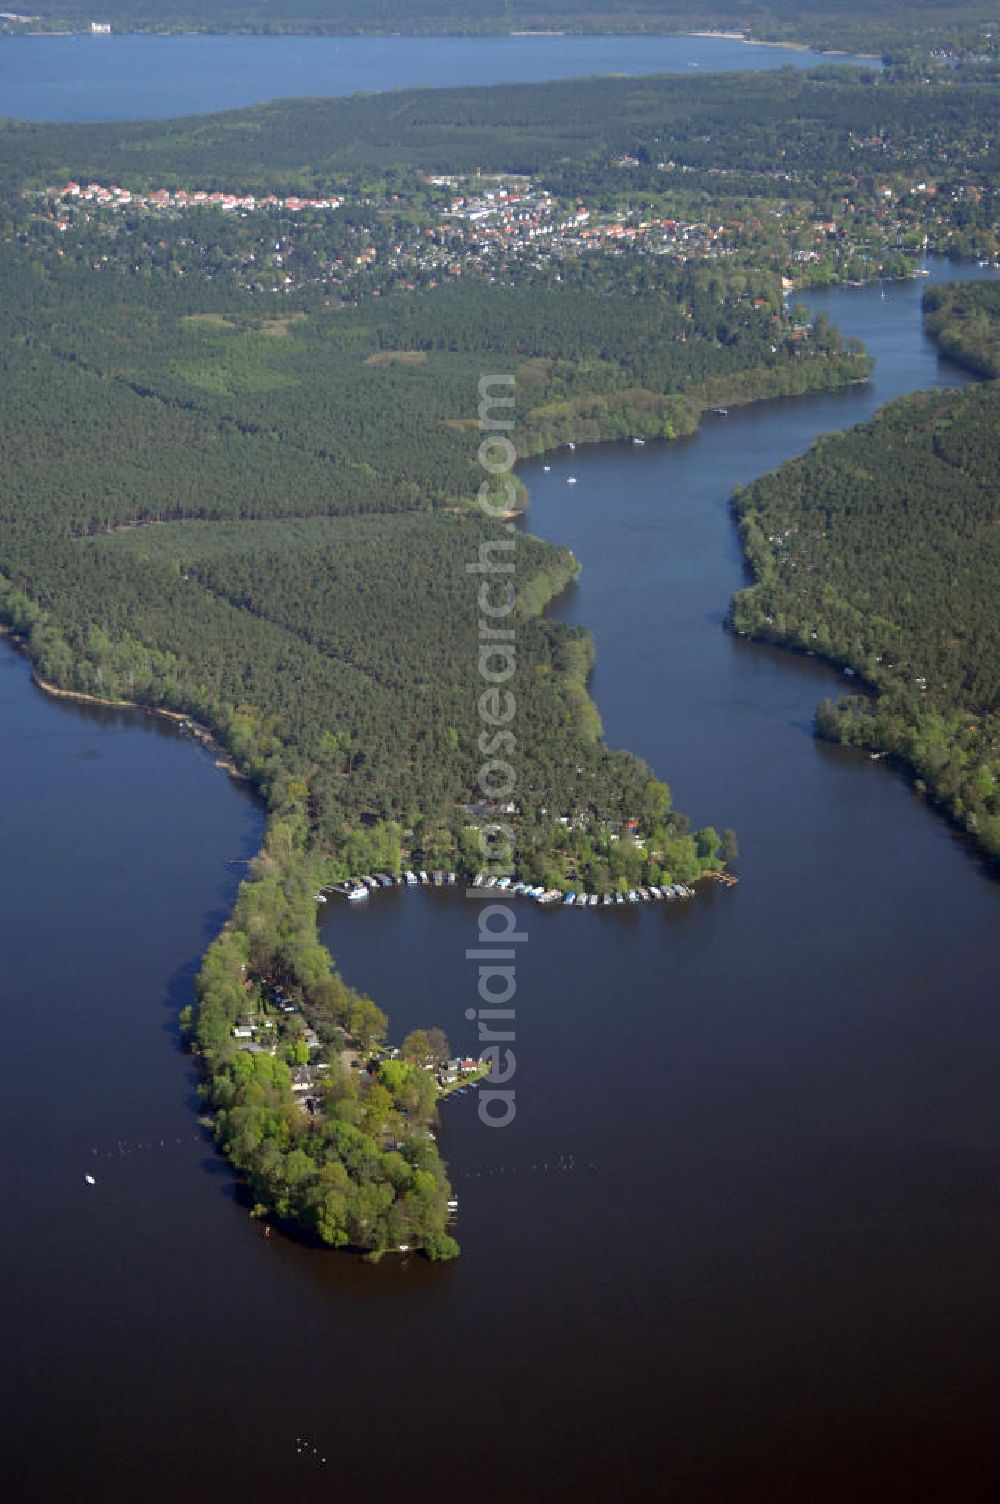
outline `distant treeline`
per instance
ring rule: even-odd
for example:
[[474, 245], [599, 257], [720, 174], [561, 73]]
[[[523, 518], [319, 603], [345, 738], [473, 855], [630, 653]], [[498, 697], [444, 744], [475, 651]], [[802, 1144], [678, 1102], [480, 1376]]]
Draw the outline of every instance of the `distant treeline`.
[[[757, 37], [807, 42], [815, 47], [888, 48], [959, 38], [978, 31], [995, 19], [995, 8], [985, 0], [868, 0], [708, 0], [537, 0], [378, 0], [364, 5], [360, 0], [202, 0], [103, 0], [99, 16], [119, 30], [158, 30], [242, 31], [271, 34], [286, 32], [442, 34], [492, 34], [523, 30], [559, 30], [581, 32], [674, 32], [692, 28], [748, 31]], [[89, 26], [94, 11], [81, 0], [34, 0], [30, 12], [46, 24]]]

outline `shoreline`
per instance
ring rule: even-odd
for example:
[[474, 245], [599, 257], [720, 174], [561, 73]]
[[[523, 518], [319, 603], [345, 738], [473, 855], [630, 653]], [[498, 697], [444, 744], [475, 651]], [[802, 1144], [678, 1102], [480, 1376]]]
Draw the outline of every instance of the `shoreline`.
[[681, 33], [681, 35], [703, 39], [736, 41], [751, 46], [787, 50], [802, 53], [810, 53], [820, 57], [846, 57], [881, 62], [881, 54], [874, 53], [852, 52], [844, 48], [821, 48], [805, 43], [760, 39], [741, 32], [727, 31], [695, 30]]
[[26, 660], [34, 687], [53, 698], [103, 709], [130, 711], [169, 721], [176, 726], [187, 728], [193, 739], [214, 757], [216, 767], [237, 782], [253, 787], [253, 780], [240, 770], [225, 747], [210, 730], [184, 713], [157, 706], [147, 706], [135, 701], [104, 698], [79, 691], [61, 688], [42, 677], [32, 662], [26, 640], [7, 625], [0, 624], [0, 639], [4, 639]]
[[[211, 37], [250, 37], [264, 42], [295, 37], [324, 38], [337, 41], [360, 39], [427, 40], [455, 39], [486, 42], [498, 39], [567, 39], [578, 38], [599, 40], [617, 37], [642, 39], [684, 37], [716, 41], [734, 41], [749, 46], [772, 48], [825, 57], [845, 57], [881, 62], [881, 53], [850, 52], [847, 48], [820, 48], [805, 42], [767, 40], [736, 31], [615, 29], [610, 31], [525, 29], [479, 31], [464, 29], [433, 31], [364, 30], [336, 31], [318, 27], [276, 31], [255, 31], [248, 22], [247, 26], [216, 27], [211, 26], [165, 30], [132, 25], [113, 30], [110, 34], [113, 38], [154, 37], [165, 39]], [[0, 40], [26, 38], [95, 37], [85, 26], [41, 30], [25, 25], [17, 30], [0, 31]], [[105, 35], [95, 40], [107, 40]]]

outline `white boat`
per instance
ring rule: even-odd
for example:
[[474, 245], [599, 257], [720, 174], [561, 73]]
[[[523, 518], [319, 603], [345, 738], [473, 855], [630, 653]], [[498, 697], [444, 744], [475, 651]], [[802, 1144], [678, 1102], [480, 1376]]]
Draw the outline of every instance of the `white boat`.
[[363, 899], [367, 899], [369, 895], [369, 889], [362, 884], [351, 889], [347, 893], [347, 897], [348, 901], [357, 901]]
[[542, 470], [546, 473], [548, 473], [552, 470], [550, 465], [544, 465]]
[[95, 1177], [89, 1174], [85, 1174], [84, 1178], [86, 1183], [91, 1186], [96, 1185], [96, 1181]]
[[567, 484], [572, 485], [576, 484], [577, 480], [575, 476], [570, 476], [567, 480]]

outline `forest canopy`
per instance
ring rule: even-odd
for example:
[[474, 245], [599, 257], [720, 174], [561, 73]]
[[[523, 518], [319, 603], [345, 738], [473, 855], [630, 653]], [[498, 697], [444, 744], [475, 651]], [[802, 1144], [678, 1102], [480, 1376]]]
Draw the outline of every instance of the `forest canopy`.
[[[1000, 857], [1000, 492], [1000, 386], [993, 382], [959, 391], [925, 394], [892, 403], [862, 428], [820, 440], [808, 453], [736, 494], [733, 502], [757, 583], [734, 599], [733, 620], [738, 632], [812, 652], [850, 669], [873, 693], [824, 703], [816, 721], [822, 735], [897, 757], [989, 854]], [[950, 302], [947, 294], [931, 301], [940, 309]]]

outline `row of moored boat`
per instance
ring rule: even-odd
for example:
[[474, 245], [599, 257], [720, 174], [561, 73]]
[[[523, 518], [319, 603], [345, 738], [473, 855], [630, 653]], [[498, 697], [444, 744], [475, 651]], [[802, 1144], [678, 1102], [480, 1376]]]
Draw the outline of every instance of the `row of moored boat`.
[[545, 905], [560, 903], [564, 906], [591, 907], [644, 903], [694, 897], [692, 888], [683, 884], [663, 885], [652, 885], [630, 889], [624, 892], [588, 893], [550, 889], [506, 878], [495, 878], [480, 874], [473, 881], [473, 887], [491, 888], [516, 896], [525, 896]]
[[371, 892], [380, 888], [430, 886], [440, 887], [456, 885], [457, 879], [456, 873], [437, 870], [430, 873], [424, 870], [417, 872], [408, 869], [401, 874], [378, 873], [373, 876], [366, 875], [358, 879], [332, 885], [329, 890], [344, 895], [350, 902], [366, 899]]
[[[589, 893], [551, 889], [506, 877], [499, 878], [480, 873], [473, 879], [472, 887], [530, 899], [542, 905], [556, 905], [596, 908], [685, 899], [693, 896], [693, 889], [684, 884], [642, 886], [622, 892]], [[454, 872], [407, 870], [401, 874], [379, 873], [331, 885], [326, 891], [338, 893], [353, 902], [367, 899], [371, 892], [381, 888], [430, 886], [439, 887], [455, 886], [458, 878]], [[318, 901], [325, 901], [324, 891], [315, 895]]]

